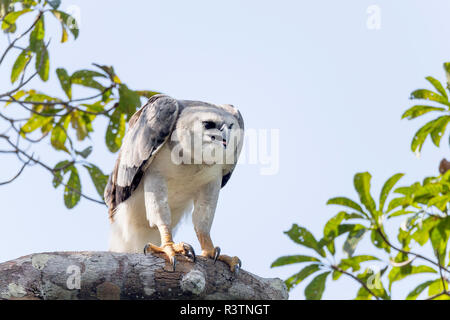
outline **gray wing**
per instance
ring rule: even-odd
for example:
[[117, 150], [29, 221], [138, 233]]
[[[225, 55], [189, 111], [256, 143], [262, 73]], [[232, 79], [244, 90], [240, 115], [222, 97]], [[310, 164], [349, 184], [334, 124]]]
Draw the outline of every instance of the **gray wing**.
[[106, 186], [104, 195], [105, 201], [109, 208], [110, 218], [120, 203], [128, 199], [139, 184], [146, 169], [159, 149], [164, 145], [172, 132], [179, 113], [179, 107], [177, 101], [170, 97], [163, 95], [155, 95], [130, 118], [128, 130], [126, 134], [112, 173]]
[[[235, 152], [236, 152], [235, 159], [238, 159], [238, 157], [240, 153], [242, 148], [243, 142], [244, 123], [243, 118], [239, 110], [234, 107], [230, 105], [230, 107], [234, 109], [232, 112], [233, 116], [234, 115], [238, 122], [241, 131], [242, 137], [241, 141], [239, 143]], [[235, 168], [236, 164], [234, 164], [231, 168], [231, 170], [224, 174], [222, 178], [221, 187], [222, 188], [226, 185], [232, 174]]]

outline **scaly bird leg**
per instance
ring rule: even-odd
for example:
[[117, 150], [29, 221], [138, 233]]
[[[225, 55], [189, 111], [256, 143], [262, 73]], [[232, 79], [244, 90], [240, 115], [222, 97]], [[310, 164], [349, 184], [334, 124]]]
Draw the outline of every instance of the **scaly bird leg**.
[[196, 232], [202, 249], [202, 256], [206, 257], [211, 258], [216, 262], [218, 260], [225, 262], [229, 266], [231, 271], [237, 275], [242, 265], [241, 260], [235, 256], [231, 257], [227, 255], [221, 255], [220, 252], [221, 251], [219, 247], [214, 247], [211, 239], [209, 234], [201, 232]]
[[183, 242], [176, 244], [173, 242], [171, 232], [168, 226], [163, 225], [158, 227], [161, 237], [161, 246], [157, 246], [151, 243], [147, 244], [144, 248], [144, 254], [149, 252], [158, 253], [165, 253], [173, 267], [173, 271], [175, 271], [176, 263], [177, 262], [175, 256], [177, 253], [186, 256], [195, 262], [195, 254], [194, 250], [192, 246]]

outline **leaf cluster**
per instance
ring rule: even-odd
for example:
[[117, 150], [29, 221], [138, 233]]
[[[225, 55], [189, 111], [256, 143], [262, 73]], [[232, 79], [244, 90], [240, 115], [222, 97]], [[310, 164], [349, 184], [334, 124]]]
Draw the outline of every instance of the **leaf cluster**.
[[[38, 163], [52, 174], [53, 186], [57, 189], [61, 184], [64, 188], [64, 202], [67, 208], [73, 208], [83, 197], [92, 201], [93, 198], [83, 195], [79, 171], [84, 169], [89, 174], [100, 199], [95, 201], [103, 203], [103, 191], [108, 178], [96, 164], [89, 162], [89, 157], [94, 151], [94, 146], [90, 142], [91, 134], [101, 129], [96, 124], [97, 119], [107, 119], [105, 131], [105, 144], [109, 151], [115, 153], [120, 149], [126, 128], [126, 123], [141, 105], [143, 100], [159, 92], [148, 90], [134, 90], [121, 80], [112, 66], [94, 63], [92, 68], [69, 71], [62, 67], [56, 67], [54, 76], [59, 80], [61, 94], [45, 92], [36, 88], [30, 88], [26, 85], [36, 76], [45, 83], [51, 77], [50, 40], [53, 31], [47, 29], [47, 19], [55, 19], [61, 27], [60, 43], [68, 42], [71, 35], [75, 41], [80, 33], [76, 19], [69, 14], [60, 9], [61, 1], [17, 0], [0, 0], [0, 24], [3, 32], [8, 38], [15, 37], [13, 41], [9, 40], [9, 44], [0, 59], [0, 67], [4, 67], [5, 56], [16, 53], [10, 74], [12, 89], [0, 94], [0, 102], [4, 102], [5, 112], [13, 112], [17, 109], [25, 110], [29, 115], [23, 119], [13, 119], [0, 112], [0, 119], [7, 121], [23, 142], [34, 144], [50, 142], [51, 148], [61, 154], [62, 158], [56, 165], [48, 165], [21, 149], [6, 151], [29, 159], [33, 163]], [[20, 25], [23, 16], [33, 16], [33, 21], [22, 33]], [[86, 96], [74, 96], [76, 92], [91, 92]], [[2, 136], [10, 144], [12, 136]]]
[[[371, 174], [367, 172], [355, 174], [353, 182], [359, 200], [354, 200], [344, 196], [335, 197], [328, 200], [327, 205], [339, 205], [342, 209], [324, 225], [322, 237], [318, 239], [305, 227], [294, 224], [285, 234], [293, 241], [313, 253], [283, 256], [273, 262], [272, 267], [276, 267], [299, 263], [306, 264], [301, 270], [284, 281], [290, 290], [309, 277], [313, 276], [304, 291], [306, 299], [321, 299], [326, 286], [327, 279], [338, 280], [343, 274], [359, 282], [360, 286], [354, 298], [359, 300], [374, 299], [391, 299], [394, 283], [418, 274], [429, 274], [429, 280], [415, 286], [406, 294], [405, 299], [416, 299], [427, 290], [427, 299], [450, 299], [449, 283], [450, 271], [450, 257], [449, 248], [450, 226], [449, 206], [450, 200], [450, 170], [435, 177], [429, 177], [410, 185], [395, 187], [404, 174], [400, 173], [395, 174], [386, 181], [380, 191], [377, 201], [371, 192]], [[411, 99], [426, 100], [435, 104], [429, 105], [422, 104], [413, 106], [403, 113], [402, 118], [413, 119], [432, 112], [439, 113], [439, 117], [426, 123], [417, 131], [412, 140], [411, 151], [419, 154], [428, 135], [438, 148], [450, 120], [450, 104], [447, 93], [450, 89], [450, 63], [445, 63], [444, 68], [448, 79], [446, 88], [436, 79], [432, 77], [425, 78], [436, 90], [422, 89], [411, 92]], [[355, 254], [359, 245], [365, 236], [376, 254]], [[396, 235], [396, 240], [392, 240], [385, 231], [388, 224], [402, 219]], [[432, 249], [432, 256], [424, 255], [415, 250], [422, 247]], [[342, 248], [336, 249], [337, 238], [343, 238]]]

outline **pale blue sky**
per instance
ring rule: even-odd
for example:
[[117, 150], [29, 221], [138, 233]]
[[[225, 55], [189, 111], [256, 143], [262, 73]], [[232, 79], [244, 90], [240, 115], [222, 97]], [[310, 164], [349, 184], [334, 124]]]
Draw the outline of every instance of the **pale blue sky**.
[[[71, 71], [91, 66], [92, 62], [113, 65], [121, 79], [134, 89], [155, 89], [181, 99], [191, 99], [233, 104], [241, 110], [247, 128], [280, 130], [280, 172], [272, 176], [261, 176], [257, 165], [243, 165], [238, 167], [220, 197], [212, 232], [213, 240], [225, 253], [240, 256], [245, 269], [261, 276], [285, 278], [300, 269], [301, 265], [271, 269], [270, 264], [281, 255], [304, 253], [308, 251], [291, 242], [283, 233], [293, 222], [307, 227], [319, 238], [323, 225], [339, 208], [325, 206], [327, 199], [341, 194], [355, 198], [352, 183], [354, 172], [371, 171], [377, 198], [383, 181], [396, 172], [408, 173], [402, 182], [408, 183], [436, 173], [438, 162], [449, 153], [447, 145], [438, 150], [427, 141], [420, 160], [409, 150], [410, 139], [423, 120], [412, 122], [400, 120], [401, 114], [411, 103], [408, 98], [413, 89], [427, 86], [424, 77], [430, 75], [444, 81], [442, 63], [450, 60], [450, 44], [448, 40], [450, 3], [446, 1], [363, 1], [135, 1], [84, 1], [63, 1], [62, 9], [74, 4], [80, 7], [81, 29], [79, 40], [62, 45], [58, 44], [59, 28], [51, 43], [52, 69], [62, 65]], [[106, 208], [84, 200], [70, 212], [64, 207], [61, 190], [54, 190], [48, 173], [37, 167], [28, 170], [13, 184], [1, 188], [0, 262], [35, 252], [63, 250], [107, 250], [108, 223]], [[329, 281], [324, 298], [345, 299], [354, 297], [358, 286], [351, 280], [343, 278], [337, 282]], [[103, 147], [104, 127], [100, 122], [100, 132], [93, 136], [94, 150], [92, 157], [106, 171], [111, 171], [115, 157]], [[381, 7], [381, 30], [369, 30], [366, 26], [368, 5]], [[200, 252], [191, 223], [186, 223], [176, 236], [176, 240], [190, 242]], [[0, 181], [15, 173], [16, 161], [2, 159]], [[8, 85], [10, 67], [0, 69], [0, 88]], [[292, 299], [303, 299], [304, 283], [291, 292]], [[60, 90], [54, 72], [46, 88]], [[95, 195], [94, 189], [86, 182], [83, 191]], [[48, 155], [50, 161], [57, 161], [63, 154]], [[413, 288], [399, 283], [395, 288], [406, 290]], [[364, 244], [358, 252], [366, 253]]]

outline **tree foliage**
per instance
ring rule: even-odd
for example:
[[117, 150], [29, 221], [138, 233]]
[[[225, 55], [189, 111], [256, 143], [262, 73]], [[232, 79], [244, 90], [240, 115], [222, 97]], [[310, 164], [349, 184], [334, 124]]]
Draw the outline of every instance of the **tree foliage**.
[[[428, 299], [450, 299], [449, 283], [450, 267], [449, 239], [450, 235], [450, 217], [449, 213], [450, 193], [450, 173], [448, 162], [444, 159], [440, 167], [440, 175], [426, 178], [411, 185], [397, 186], [404, 173], [398, 173], [387, 179], [380, 192], [378, 202], [371, 188], [371, 176], [369, 172], [356, 173], [353, 180], [354, 187], [358, 198], [354, 200], [344, 196], [335, 197], [328, 200], [327, 204], [341, 207], [340, 211], [325, 224], [321, 238], [317, 240], [313, 234], [304, 227], [295, 224], [285, 233], [293, 241], [301, 246], [313, 250], [311, 256], [302, 252], [298, 255], [279, 257], [271, 266], [276, 267], [300, 263], [307, 266], [284, 281], [290, 290], [303, 281], [310, 281], [305, 290], [305, 298], [310, 299], [321, 299], [327, 280], [337, 280], [343, 275], [350, 277], [361, 286], [354, 296], [357, 300], [380, 299], [392, 299], [393, 283], [412, 277], [417, 274], [425, 274], [429, 279], [422, 283], [411, 285], [410, 292], [405, 295], [405, 299], [412, 300], [422, 295]], [[411, 143], [411, 151], [419, 154], [426, 139], [430, 135], [433, 144], [439, 147], [450, 119], [450, 105], [447, 92], [441, 82], [432, 77], [425, 77], [435, 90], [423, 89], [416, 90], [411, 93], [411, 99], [427, 100], [430, 104], [415, 105], [404, 112], [402, 118], [415, 119], [431, 112], [438, 113], [438, 117], [424, 124], [415, 134]], [[355, 254], [358, 245], [365, 236], [370, 241], [375, 255]], [[400, 219], [403, 221], [398, 228], [396, 235], [388, 236], [385, 230]], [[444, 67], [448, 80], [446, 88], [450, 92], [450, 63], [445, 63]], [[336, 240], [341, 237], [345, 239], [341, 250], [336, 251]], [[421, 254], [427, 247], [432, 249], [429, 255]]]
[[[49, 19], [54, 19], [61, 27], [60, 43], [67, 43], [71, 38], [76, 41], [80, 32], [76, 19], [60, 9], [61, 1], [23, 0], [0, 0], [0, 25], [8, 44], [4, 51], [0, 53], [0, 66], [5, 74], [8, 58], [13, 61], [10, 73], [11, 88], [0, 90], [0, 101], [6, 107], [0, 111], [0, 121], [10, 127], [0, 135], [5, 149], [0, 150], [2, 154], [13, 154], [22, 162], [22, 166], [14, 177], [0, 184], [5, 184], [13, 181], [30, 165], [37, 164], [49, 171], [54, 188], [63, 188], [64, 203], [68, 209], [77, 205], [82, 197], [103, 204], [103, 192], [108, 178], [97, 165], [88, 161], [94, 145], [81, 148], [82, 144], [89, 141], [94, 130], [100, 130], [96, 124], [100, 118], [106, 119], [108, 123], [105, 130], [105, 144], [112, 153], [119, 151], [125, 131], [126, 123], [141, 104], [141, 99], [150, 97], [159, 92], [148, 90], [133, 90], [119, 78], [112, 66], [93, 63], [92, 67], [75, 70], [67, 70], [63, 67], [58, 66], [52, 74], [50, 38], [55, 38], [55, 32], [47, 28]], [[61, 160], [55, 165], [44, 163], [37, 155], [29, 153], [25, 144], [34, 145], [49, 143], [60, 154]], [[60, 85], [60, 92], [47, 92], [28, 86], [34, 78], [46, 83], [51, 76], [57, 77]], [[81, 170], [87, 170], [98, 196], [89, 196], [83, 193], [80, 175]], [[89, 95], [75, 97], [73, 87], [82, 87]], [[11, 117], [8, 113], [18, 114], [20, 108], [27, 115], [22, 118]], [[27, 26], [25, 16], [32, 17], [31, 23]]]

